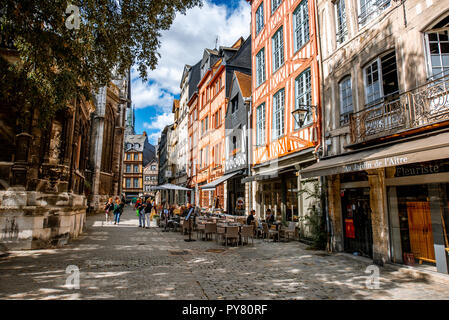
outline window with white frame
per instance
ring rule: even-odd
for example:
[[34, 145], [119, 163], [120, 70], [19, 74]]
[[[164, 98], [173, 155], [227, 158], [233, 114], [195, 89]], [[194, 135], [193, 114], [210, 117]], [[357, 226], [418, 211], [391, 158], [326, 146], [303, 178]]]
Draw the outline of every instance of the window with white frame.
[[372, 19], [376, 17], [384, 10], [390, 6], [391, 2], [391, 0], [359, 0], [359, 24], [363, 25]]
[[426, 34], [426, 38], [428, 49], [429, 59], [429, 66], [432, 78], [437, 78], [449, 75], [449, 25], [445, 30], [441, 29], [437, 31], [433, 32], [429, 32]]
[[281, 88], [273, 97], [273, 113], [272, 111], [273, 116], [272, 139], [273, 140], [279, 139], [284, 133], [284, 114], [285, 94], [285, 90]]
[[310, 38], [309, 25], [308, 2], [308, 0], [303, 0], [298, 6], [295, 10], [293, 14], [294, 46], [294, 51], [298, 50], [308, 42]]
[[340, 105], [340, 126], [348, 125], [349, 121], [349, 117], [353, 110], [353, 104], [352, 89], [351, 78], [352, 77], [348, 76], [344, 78], [339, 82]]
[[265, 142], [265, 103], [262, 103], [261, 105], [257, 107], [256, 112], [256, 145], [259, 146], [263, 145]]
[[273, 14], [275, 12], [282, 2], [282, 0], [271, 0], [271, 13]]
[[399, 91], [399, 84], [397, 72], [397, 65], [395, 51], [390, 51], [371, 62], [364, 68], [365, 102], [369, 107], [383, 101], [389, 101], [396, 98]]
[[283, 31], [283, 27], [280, 27], [277, 32], [276, 32], [272, 38], [272, 44], [273, 66], [273, 72], [274, 72], [279, 69], [284, 62], [284, 52]]
[[382, 97], [381, 84], [379, 72], [379, 62], [377, 59], [371, 63], [364, 69], [365, 83], [365, 103], [370, 104], [378, 100]]
[[256, 86], [258, 86], [264, 82], [265, 80], [265, 48], [263, 48], [257, 53], [256, 58]]
[[[311, 107], [312, 103], [312, 96], [311, 77], [311, 73], [310, 68], [300, 74], [295, 80], [295, 110], [299, 108], [304, 108], [309, 109], [305, 117], [304, 121], [302, 125], [304, 126], [310, 124], [313, 120]], [[294, 129], [296, 130], [300, 128], [299, 120], [295, 114]]]
[[263, 5], [264, 3], [262, 2], [256, 11], [256, 35], [263, 29], [264, 23], [264, 18]]
[[345, 9], [345, 0], [338, 0], [335, 2], [336, 20], [336, 29], [337, 27], [336, 37], [337, 43], [341, 44], [342, 43], [346, 40], [347, 34], [346, 12]]

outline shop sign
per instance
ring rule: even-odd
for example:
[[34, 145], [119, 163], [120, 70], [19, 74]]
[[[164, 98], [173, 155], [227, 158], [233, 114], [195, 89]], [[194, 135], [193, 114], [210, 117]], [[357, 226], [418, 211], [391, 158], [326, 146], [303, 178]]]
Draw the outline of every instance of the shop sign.
[[343, 166], [345, 174], [347, 172], [360, 171], [380, 168], [394, 166], [402, 165], [408, 163], [408, 157], [404, 156], [400, 157], [388, 157], [381, 159], [374, 160], [361, 162]]
[[442, 161], [433, 161], [429, 162], [412, 164], [405, 166], [400, 166], [396, 168], [395, 177], [400, 177], [432, 174], [445, 172], [449, 172], [449, 160], [444, 160]]
[[353, 219], [345, 219], [345, 234], [346, 238], [350, 238], [355, 239], [355, 232], [354, 223]]

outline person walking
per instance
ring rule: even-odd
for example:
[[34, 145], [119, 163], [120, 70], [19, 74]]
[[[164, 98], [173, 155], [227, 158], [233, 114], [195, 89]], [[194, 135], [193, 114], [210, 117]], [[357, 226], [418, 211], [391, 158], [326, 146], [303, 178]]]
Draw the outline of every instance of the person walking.
[[120, 220], [121, 212], [120, 199], [116, 198], [116, 202], [114, 206], [114, 225], [117, 224], [119, 224]]
[[150, 225], [150, 218], [153, 206], [152, 205], [151, 200], [152, 199], [148, 198], [145, 205], [144, 212], [144, 228], [145, 226], [145, 220], [146, 222], [146, 229], [149, 229]]
[[109, 222], [112, 223], [111, 218], [111, 213], [113, 212], [114, 206], [113, 199], [111, 198], [113, 197], [109, 198], [104, 207], [105, 213], [105, 221], [107, 225]]
[[144, 217], [144, 213], [143, 211], [144, 207], [144, 203], [143, 203], [141, 198], [139, 197], [136, 202], [135, 209], [136, 209], [136, 213], [139, 219], [139, 227], [143, 227], [145, 226]]

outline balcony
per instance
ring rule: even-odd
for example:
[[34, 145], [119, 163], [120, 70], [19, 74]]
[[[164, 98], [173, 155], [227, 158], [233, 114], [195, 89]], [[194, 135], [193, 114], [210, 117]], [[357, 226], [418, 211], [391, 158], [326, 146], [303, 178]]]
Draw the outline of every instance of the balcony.
[[360, 7], [359, 22], [360, 26], [365, 24], [372, 19], [373, 19], [379, 15], [383, 11], [390, 6], [391, 2], [391, 0], [366, 0]]
[[379, 102], [373, 105], [369, 105], [365, 109], [355, 113], [350, 116], [350, 124], [351, 144], [355, 145], [401, 133], [413, 130], [425, 130], [438, 125], [442, 125], [449, 121], [449, 74], [442, 77], [432, 80], [421, 86], [406, 92], [385, 97]]

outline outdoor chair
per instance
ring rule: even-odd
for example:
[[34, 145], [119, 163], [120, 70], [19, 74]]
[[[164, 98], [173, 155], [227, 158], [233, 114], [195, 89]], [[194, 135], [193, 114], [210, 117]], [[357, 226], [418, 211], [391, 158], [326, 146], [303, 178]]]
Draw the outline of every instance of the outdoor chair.
[[221, 227], [217, 225], [217, 229], [216, 238], [217, 243], [220, 238], [225, 238], [225, 233], [226, 229], [225, 227]]
[[201, 234], [201, 238], [203, 238], [205, 230], [205, 224], [201, 224], [201, 223], [197, 225], [197, 240], [200, 234]]
[[291, 240], [290, 239], [290, 235], [292, 235], [292, 238], [295, 238], [296, 229], [296, 225], [295, 223], [290, 221], [287, 228], [285, 229], [283, 229], [284, 237], [287, 236], [287, 241]]
[[237, 243], [238, 246], [239, 238], [239, 228], [238, 226], [232, 227], [230, 226], [226, 228], [225, 239], [225, 243], [227, 247], [228, 239], [231, 239]]
[[279, 242], [279, 231], [271, 229], [269, 227], [267, 223], [262, 223], [263, 231], [263, 238], [269, 240], [271, 236], [272, 237], [274, 242], [274, 236], [277, 236]]
[[245, 238], [248, 245], [250, 237], [252, 240], [252, 244], [254, 244], [254, 225], [245, 225], [241, 227], [241, 231], [240, 233], [242, 240], [242, 244], [243, 244]]
[[196, 218], [195, 216], [194, 231], [197, 231], [198, 225], [201, 219], [198, 215]]
[[206, 241], [208, 238], [209, 235], [212, 241], [212, 236], [217, 233], [217, 227], [216, 223], [207, 223], [205, 227], [205, 231], [204, 232]]
[[184, 236], [189, 230], [188, 227], [189, 229], [189, 223], [185, 219], [181, 219], [180, 222], [182, 224], [181, 227], [181, 231]]
[[252, 223], [253, 226], [254, 224], [254, 235], [258, 238], [263, 237], [263, 230], [260, 225], [258, 221], [257, 220], [253, 220]]

